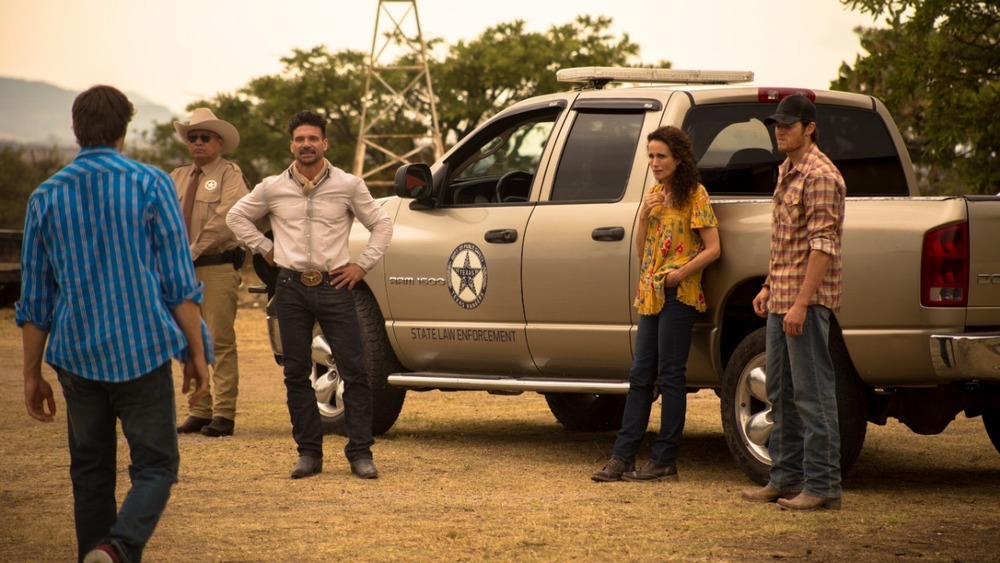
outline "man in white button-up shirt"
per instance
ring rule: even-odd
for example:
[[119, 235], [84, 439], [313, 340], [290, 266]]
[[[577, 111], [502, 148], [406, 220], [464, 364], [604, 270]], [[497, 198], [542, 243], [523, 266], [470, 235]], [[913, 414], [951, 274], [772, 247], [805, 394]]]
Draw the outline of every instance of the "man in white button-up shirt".
[[[322, 424], [309, 376], [312, 369], [311, 346], [313, 326], [318, 323], [330, 346], [344, 385], [345, 420], [348, 437], [345, 453], [354, 474], [362, 478], [375, 478], [379, 475], [372, 459], [372, 396], [362, 357], [362, 346], [352, 289], [383, 256], [392, 236], [392, 223], [361, 179], [332, 166], [323, 156], [328, 147], [325, 118], [315, 112], [303, 111], [292, 117], [288, 127], [294, 161], [282, 174], [266, 178], [228, 211], [227, 224], [236, 236], [254, 252], [263, 255], [270, 264], [280, 267], [274, 299], [282, 345], [285, 382], [293, 435], [300, 456], [291, 473], [292, 478], [308, 477], [322, 471]], [[366, 249], [352, 261], [348, 246], [349, 232], [356, 217], [371, 233]], [[273, 244], [253, 223], [268, 215], [274, 235]]]

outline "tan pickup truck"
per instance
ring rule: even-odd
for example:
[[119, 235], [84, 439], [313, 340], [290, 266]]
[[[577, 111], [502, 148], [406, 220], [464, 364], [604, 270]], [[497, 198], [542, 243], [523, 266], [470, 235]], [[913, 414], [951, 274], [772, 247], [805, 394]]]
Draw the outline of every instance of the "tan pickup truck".
[[[647, 167], [645, 136], [657, 127], [672, 123], [688, 133], [720, 223], [723, 256], [704, 273], [709, 310], [697, 320], [686, 378], [691, 390], [713, 388], [720, 396], [723, 428], [734, 458], [750, 477], [763, 483], [767, 475], [770, 414], [764, 391], [764, 321], [753, 314], [751, 303], [767, 271], [772, 193], [780, 160], [772, 131], [763, 122], [783, 96], [803, 90], [818, 106], [819, 146], [841, 169], [848, 191], [843, 249], [844, 301], [830, 332], [836, 366], [844, 469], [851, 467], [862, 447], [868, 421], [880, 424], [894, 416], [920, 434], [940, 433], [958, 413], [982, 417], [995, 447], [1000, 443], [1000, 197], [919, 197], [909, 156], [885, 106], [870, 96], [841, 92], [750, 86], [751, 73], [602, 68], [560, 70], [560, 79], [576, 84], [572, 90], [518, 102], [483, 124], [432, 166], [404, 165], [396, 175], [396, 195], [382, 202], [394, 222], [394, 237], [386, 254], [356, 293], [366, 344], [365, 353], [375, 396], [375, 432], [387, 432], [401, 411], [406, 390], [479, 390], [507, 395], [527, 391], [543, 393], [556, 419], [570, 430], [610, 431], [620, 426], [637, 320], [632, 304], [638, 268], [632, 237], [640, 200], [653, 181]], [[336, 369], [321, 336], [314, 339], [317, 396], [329, 429], [337, 432], [342, 414]], [[351, 248], [359, 253], [369, 234], [359, 225]], [[269, 323], [276, 357], [281, 358], [274, 316]], [[605, 87], [621, 82], [650, 84], [642, 87]]]

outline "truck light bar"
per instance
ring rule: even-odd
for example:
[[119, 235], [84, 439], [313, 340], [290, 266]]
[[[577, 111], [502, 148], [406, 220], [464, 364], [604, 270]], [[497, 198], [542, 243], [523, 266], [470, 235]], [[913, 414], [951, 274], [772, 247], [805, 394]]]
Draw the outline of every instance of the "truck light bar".
[[725, 84], [751, 82], [754, 78], [754, 73], [749, 71], [680, 70], [676, 69], [623, 67], [577, 67], [557, 70], [557, 80], [561, 82], [573, 82], [599, 89], [610, 82], [666, 83], [680, 84]]

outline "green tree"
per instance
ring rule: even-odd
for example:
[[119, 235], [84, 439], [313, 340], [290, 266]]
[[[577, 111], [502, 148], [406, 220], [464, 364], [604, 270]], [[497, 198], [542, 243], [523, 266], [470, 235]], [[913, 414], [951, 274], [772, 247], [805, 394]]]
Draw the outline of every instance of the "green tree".
[[625, 65], [638, 56], [639, 47], [625, 34], [618, 38], [609, 33], [612, 18], [579, 16], [572, 23], [551, 26], [545, 33], [526, 32], [524, 20], [502, 23], [488, 29], [468, 43], [460, 41], [450, 49], [447, 59], [431, 68], [435, 93], [440, 100], [437, 106], [442, 135], [446, 142], [454, 142], [468, 134], [485, 119], [513, 102], [532, 96], [567, 90], [567, 86], [556, 81], [557, 69], [584, 66], [608, 66]]
[[1000, 6], [995, 2], [967, 0], [841, 0], [846, 6], [877, 17], [885, 17], [887, 28], [860, 28], [856, 31], [868, 56], [858, 56], [853, 66], [841, 66], [839, 79], [832, 84], [833, 89], [867, 92], [883, 100], [897, 121], [922, 181], [924, 193], [995, 193], [1000, 191], [1000, 166], [996, 163], [1000, 145], [1000, 120], [993, 118], [1000, 105]]
[[22, 147], [0, 146], [0, 228], [19, 230], [23, 229], [27, 201], [32, 191], [66, 164], [70, 159], [55, 148], [42, 149]]
[[[492, 114], [518, 99], [567, 89], [555, 81], [555, 71], [562, 67], [626, 64], [638, 54], [638, 47], [625, 36], [615, 37], [608, 32], [612, 19], [582, 16], [567, 25], [553, 26], [545, 33], [529, 33], [522, 20], [492, 26], [475, 39], [449, 48], [443, 62], [430, 65], [441, 131], [446, 144], [456, 142]], [[286, 125], [289, 116], [302, 109], [312, 109], [331, 119], [327, 132], [331, 147], [326, 156], [334, 165], [352, 170], [364, 94], [368, 54], [349, 50], [332, 53], [321, 46], [306, 50], [294, 50], [291, 56], [283, 58], [284, 69], [275, 75], [256, 78], [234, 93], [226, 93], [190, 104], [186, 110], [205, 105], [239, 129], [242, 143], [232, 157], [253, 182], [280, 171], [291, 162]], [[144, 141], [145, 149], [134, 148], [137, 157], [168, 170], [188, 160], [186, 148], [177, 137], [171, 124], [160, 124]], [[417, 112], [399, 111], [380, 121], [372, 133], [421, 133], [425, 127], [419, 114], [428, 115], [429, 100], [412, 100]], [[412, 76], [404, 72], [381, 74], [393, 90], [403, 90]], [[383, 164], [388, 157], [375, 151], [368, 151], [366, 169]], [[411, 139], [384, 142], [398, 154], [407, 153]], [[372, 104], [378, 108], [392, 107], [387, 94]], [[393, 170], [387, 170], [382, 179], [392, 179]], [[439, 45], [441, 40], [430, 40], [430, 46]]]
[[[279, 74], [254, 78], [245, 86], [234, 93], [221, 93], [210, 99], [196, 101], [186, 106], [188, 111], [201, 107], [209, 107], [221, 119], [231, 122], [240, 132], [241, 140], [238, 149], [230, 156], [254, 183], [287, 167], [291, 160], [287, 124], [290, 117], [300, 110], [316, 111], [331, 120], [326, 131], [331, 145], [326, 157], [336, 165], [350, 170], [352, 163], [364, 88], [364, 63], [366, 55], [357, 51], [343, 51], [331, 54], [324, 47], [318, 46], [308, 50], [294, 49], [292, 55], [280, 59], [285, 67]], [[186, 146], [177, 136], [171, 122], [158, 125], [145, 140], [149, 147], [138, 156], [167, 170], [189, 161]]]

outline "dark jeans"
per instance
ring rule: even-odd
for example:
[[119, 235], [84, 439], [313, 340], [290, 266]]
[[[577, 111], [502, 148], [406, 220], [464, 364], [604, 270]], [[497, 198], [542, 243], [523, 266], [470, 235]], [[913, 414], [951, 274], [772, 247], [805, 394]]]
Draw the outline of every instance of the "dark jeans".
[[283, 354], [284, 375], [293, 437], [297, 444], [299, 455], [323, 457], [323, 437], [321, 420], [310, 378], [313, 365], [311, 347], [314, 326], [318, 323], [329, 344], [340, 376], [344, 384], [344, 414], [348, 440], [344, 450], [348, 460], [371, 458], [373, 404], [371, 391], [363, 360], [360, 330], [352, 292], [346, 289], [337, 289], [324, 282], [314, 287], [307, 287], [285, 273], [280, 273], [276, 284], [275, 303]]
[[641, 315], [638, 324], [634, 361], [629, 376], [629, 386], [622, 424], [615, 441], [613, 455], [629, 461], [633, 461], [646, 431], [654, 398], [655, 386], [659, 388], [662, 402], [660, 432], [651, 447], [651, 460], [662, 465], [675, 465], [686, 414], [686, 365], [692, 337], [693, 326], [697, 311], [692, 307], [676, 300], [676, 288], [667, 289], [665, 305], [658, 315]]
[[[174, 392], [170, 362], [137, 379], [122, 383], [99, 382], [86, 379], [61, 369], [57, 370], [67, 404], [68, 438], [71, 461], [70, 469], [74, 498], [74, 511], [79, 559], [101, 543], [114, 543], [129, 561], [141, 562], [142, 551], [152, 534], [166, 506], [172, 485], [177, 481], [179, 459]], [[119, 510], [116, 505], [116, 456], [117, 438], [116, 419], [120, 419], [130, 452], [129, 472], [132, 485]]]
[[836, 392], [836, 377], [828, 345], [831, 310], [820, 305], [812, 305], [808, 307], [802, 336], [787, 336], [782, 329], [784, 314], [769, 314], [767, 320], [766, 363], [766, 390], [772, 409], [773, 426], [768, 446], [771, 458], [770, 485], [784, 491], [803, 490], [813, 495], [825, 497], [841, 497], [840, 442]]

